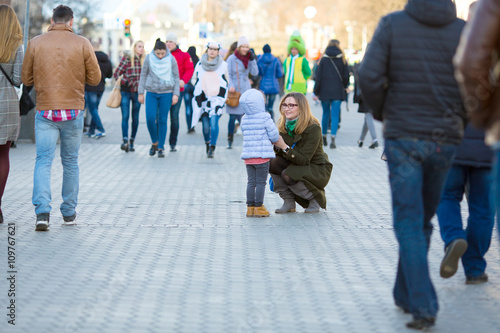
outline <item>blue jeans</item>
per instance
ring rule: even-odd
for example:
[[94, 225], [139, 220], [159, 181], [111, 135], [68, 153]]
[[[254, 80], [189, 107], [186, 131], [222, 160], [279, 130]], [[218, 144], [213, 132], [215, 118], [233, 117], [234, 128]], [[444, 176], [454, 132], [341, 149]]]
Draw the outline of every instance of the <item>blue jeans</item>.
[[128, 140], [128, 125], [130, 114], [130, 104], [132, 101], [132, 127], [130, 139], [135, 139], [139, 123], [139, 113], [141, 105], [138, 100], [138, 92], [125, 92], [121, 91], [122, 100], [121, 98], [122, 123], [122, 134], [123, 140]]
[[184, 87], [184, 99], [185, 109], [186, 119], [188, 130], [188, 132], [191, 128], [192, 124], [192, 112], [193, 114], [192, 100], [193, 96], [194, 88], [191, 84], [186, 84]]
[[[494, 166], [493, 171], [494, 185], [495, 201], [495, 205], [497, 213], [500, 212], [500, 148], [499, 150], [495, 150], [494, 155]], [[497, 228], [499, 236], [500, 238], [500, 221], [497, 216]]]
[[228, 135], [233, 135], [235, 130], [235, 122], [237, 119], [240, 124], [241, 124], [242, 115], [238, 115], [230, 114], [228, 125]]
[[179, 129], [179, 113], [183, 98], [184, 94], [184, 92], [180, 92], [179, 96], [178, 101], [175, 105], [171, 105], [170, 110], [170, 131], [171, 129], [169, 141], [170, 146], [176, 146]]
[[415, 319], [435, 317], [439, 307], [435, 290], [430, 279], [427, 258], [433, 226], [431, 220], [439, 204], [447, 174], [450, 167], [456, 151], [456, 145], [441, 145], [430, 141], [411, 139], [386, 139], [385, 144], [385, 151], [388, 160], [389, 178], [391, 188], [394, 230], [399, 244], [399, 260], [397, 274], [393, 294], [396, 304], [412, 313]]
[[105, 131], [98, 113], [98, 109], [99, 105], [103, 92], [93, 91], [85, 91], [85, 99], [89, 112], [91, 115], [91, 121], [88, 133], [91, 134], [95, 134], [96, 127], [99, 132], [105, 132]]
[[168, 114], [171, 106], [173, 94], [171, 93], [158, 94], [150, 92], [147, 92], [145, 97], [146, 109], [146, 120], [152, 143], [158, 143], [158, 149], [164, 150], [164, 145], [166, 140], [167, 128]]
[[209, 118], [208, 113], [204, 113], [201, 118], [203, 129], [203, 133], [205, 141], [206, 142], [210, 142], [210, 146], [211, 145], [215, 146], [218, 138], [219, 131], [219, 127], [218, 123], [221, 116], [215, 115]]
[[[492, 186], [491, 187], [492, 177], [490, 168], [478, 168], [467, 166], [453, 165], [449, 172], [440, 204], [437, 211], [439, 222], [441, 235], [446, 247], [454, 240], [459, 238], [466, 239], [468, 243], [468, 247], [462, 258], [462, 262], [466, 276], [471, 277], [475, 277], [481, 275], [486, 270], [486, 262], [483, 257], [489, 248], [494, 224], [495, 210], [494, 210]], [[469, 216], [466, 230], [463, 229], [460, 204], [462, 200], [464, 193], [467, 193], [467, 199], [469, 210]]]
[[60, 207], [61, 212], [63, 216], [71, 216], [75, 213], [75, 209], [77, 205], [79, 186], [79, 175], [78, 156], [83, 130], [83, 113], [76, 118], [72, 120], [57, 122], [44, 118], [37, 112], [35, 116], [36, 156], [32, 202], [35, 207], [35, 214], [46, 213], [50, 213], [51, 209], [51, 169], [56, 149], [57, 140], [60, 136], [60, 155], [63, 168], [62, 198], [63, 202]]
[[321, 102], [323, 111], [322, 120], [322, 134], [327, 136], [327, 131], [331, 120], [331, 136], [336, 136], [337, 131], [339, 123], [341, 106], [341, 100], [326, 100]]
[[265, 97], [265, 108], [268, 113], [270, 113], [272, 119], [274, 120], [274, 116], [273, 107], [275, 101], [276, 95], [277, 94], [266, 94]]

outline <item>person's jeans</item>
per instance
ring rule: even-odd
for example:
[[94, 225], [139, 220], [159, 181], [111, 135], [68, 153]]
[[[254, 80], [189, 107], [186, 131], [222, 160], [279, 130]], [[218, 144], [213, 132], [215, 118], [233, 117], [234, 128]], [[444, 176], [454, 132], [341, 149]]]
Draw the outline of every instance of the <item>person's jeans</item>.
[[228, 125], [228, 135], [233, 135], [235, 130], [235, 122], [237, 119], [240, 124], [241, 124], [242, 115], [238, 115], [230, 114]]
[[37, 112], [35, 116], [36, 158], [34, 173], [33, 192], [32, 202], [35, 207], [35, 214], [46, 213], [50, 213], [51, 209], [51, 169], [56, 149], [57, 140], [60, 136], [60, 155], [63, 168], [62, 196], [63, 202], [60, 207], [61, 212], [63, 216], [72, 216], [76, 210], [79, 188], [79, 176], [78, 155], [84, 126], [83, 121], [84, 117], [82, 112], [77, 118], [72, 120], [57, 122], [47, 119], [42, 116]]
[[[493, 174], [494, 182], [495, 204], [497, 215], [499, 211], [500, 213], [500, 149], [495, 149], [494, 156], [494, 161]], [[499, 237], [500, 239], [500, 221], [497, 216], [497, 229]]]
[[123, 92], [122, 90], [121, 94], [122, 98], [121, 101], [122, 123], [122, 134], [123, 140], [128, 140], [128, 126], [130, 114], [130, 103], [132, 103], [132, 127], [130, 139], [135, 139], [137, 133], [139, 122], [139, 113], [141, 105], [138, 100], [138, 92]]
[[168, 114], [171, 106], [173, 94], [172, 93], [156, 94], [158, 93], [147, 92], [145, 97], [146, 109], [146, 120], [149, 133], [153, 144], [158, 142], [158, 149], [164, 150], [165, 141], [166, 141], [167, 128]]
[[201, 118], [203, 129], [203, 133], [205, 141], [206, 142], [210, 142], [210, 145], [216, 146], [217, 138], [218, 140], [219, 128], [219, 124], [218, 124], [220, 117], [219, 115], [215, 115], [211, 117], [208, 116], [208, 113], [204, 113]]
[[88, 133], [92, 135], [95, 134], [96, 127], [99, 132], [105, 132], [104, 128], [101, 121], [98, 111], [99, 105], [103, 92], [93, 91], [85, 91], [85, 99], [89, 112], [91, 115], [91, 121]]
[[274, 120], [274, 116], [273, 107], [276, 97], [276, 94], [266, 94], [265, 97], [265, 108], [268, 113], [270, 113], [272, 119]]
[[[485, 254], [488, 250], [490, 245], [494, 223], [495, 212], [493, 203], [492, 176], [490, 168], [478, 168], [467, 166], [453, 165], [448, 174], [443, 194], [437, 212], [441, 235], [446, 247], [453, 241], [459, 238], [466, 239], [468, 243], [468, 247], [462, 258], [462, 262], [466, 276], [475, 277], [483, 274], [486, 268]], [[467, 193], [467, 201], [469, 209], [469, 216], [466, 230], [463, 229], [460, 204], [465, 193]]]
[[246, 166], [248, 179], [246, 195], [247, 199], [246, 205], [250, 207], [253, 206], [258, 207], [262, 206], [264, 198], [266, 185], [267, 181], [267, 177], [269, 172], [269, 160], [268, 162], [259, 164], [247, 164]]
[[399, 244], [399, 260], [396, 279], [393, 294], [396, 304], [412, 313], [415, 319], [435, 317], [439, 308], [436, 293], [430, 278], [427, 258], [433, 226], [431, 220], [438, 206], [448, 171], [450, 167], [456, 151], [456, 146], [415, 139], [387, 139], [385, 143], [385, 151], [387, 158], [392, 198], [393, 218], [395, 234]]
[[336, 136], [340, 118], [341, 105], [342, 101], [340, 100], [325, 100], [321, 102], [323, 111], [322, 120], [322, 134], [326, 136], [331, 120], [331, 136]]
[[171, 129], [169, 141], [170, 146], [174, 146], [175, 147], [177, 143], [178, 134], [179, 130], [179, 112], [182, 102], [184, 96], [184, 92], [180, 92], [179, 96], [178, 101], [175, 105], [171, 105], [170, 110], [170, 131]]
[[188, 131], [191, 130], [192, 122], [192, 112], [193, 114], [192, 100], [193, 96], [194, 88], [191, 84], [186, 84], [184, 87], [184, 96], [183, 94], [184, 99], [185, 109], [186, 119], [188, 130]]

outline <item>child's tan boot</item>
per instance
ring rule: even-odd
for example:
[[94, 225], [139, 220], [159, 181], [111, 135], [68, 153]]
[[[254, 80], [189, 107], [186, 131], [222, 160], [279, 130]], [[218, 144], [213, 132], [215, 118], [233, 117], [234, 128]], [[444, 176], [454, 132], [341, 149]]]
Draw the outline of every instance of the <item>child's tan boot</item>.
[[256, 217], [269, 217], [270, 215], [269, 211], [268, 211], [264, 205], [263, 205], [259, 207], [254, 207], [254, 212], [253, 216]]

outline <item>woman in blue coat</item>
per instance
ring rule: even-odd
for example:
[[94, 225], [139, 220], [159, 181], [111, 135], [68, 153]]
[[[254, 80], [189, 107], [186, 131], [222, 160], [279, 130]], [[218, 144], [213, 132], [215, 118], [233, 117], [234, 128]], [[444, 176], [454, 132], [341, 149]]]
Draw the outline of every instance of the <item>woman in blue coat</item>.
[[[226, 61], [228, 66], [229, 82], [229, 92], [239, 91], [242, 94], [251, 88], [251, 84], [249, 78], [249, 74], [256, 76], [258, 75], [258, 68], [256, 58], [254, 53], [250, 51], [248, 39], [243, 36], [238, 39], [237, 48], [233, 54], [228, 57]], [[227, 106], [226, 111], [230, 116], [228, 126], [228, 149], [231, 149], [233, 140], [236, 120], [241, 122], [241, 118], [244, 112], [240, 105], [235, 107]]]
[[260, 56], [257, 62], [259, 70], [259, 75], [261, 78], [259, 88], [265, 95], [265, 107], [267, 112], [270, 113], [272, 119], [274, 120], [274, 116], [273, 107], [276, 96], [280, 91], [278, 79], [279, 78], [283, 77], [283, 73], [282, 66], [280, 62], [276, 57], [271, 54], [271, 48], [267, 43], [263, 48], [264, 55]]

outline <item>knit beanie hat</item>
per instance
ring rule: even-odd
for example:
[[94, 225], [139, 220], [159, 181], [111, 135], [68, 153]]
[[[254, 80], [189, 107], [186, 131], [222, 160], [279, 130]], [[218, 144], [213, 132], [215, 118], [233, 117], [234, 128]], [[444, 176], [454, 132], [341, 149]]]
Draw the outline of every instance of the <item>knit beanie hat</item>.
[[219, 49], [220, 51], [220, 44], [214, 41], [212, 41], [207, 44], [207, 50], [208, 48]]
[[243, 45], [245, 45], [249, 46], [249, 42], [247, 38], [244, 36], [240, 36], [242, 37], [239, 37], [237, 45], [238, 48]]
[[263, 48], [263, 52], [266, 53], [271, 53], [271, 47], [267, 44], [265, 44]]
[[166, 41], [171, 41], [175, 43], [176, 45], [177, 43], [178, 38], [177, 35], [175, 33], [169, 32], [171, 33], [168, 33], [166, 37]]

